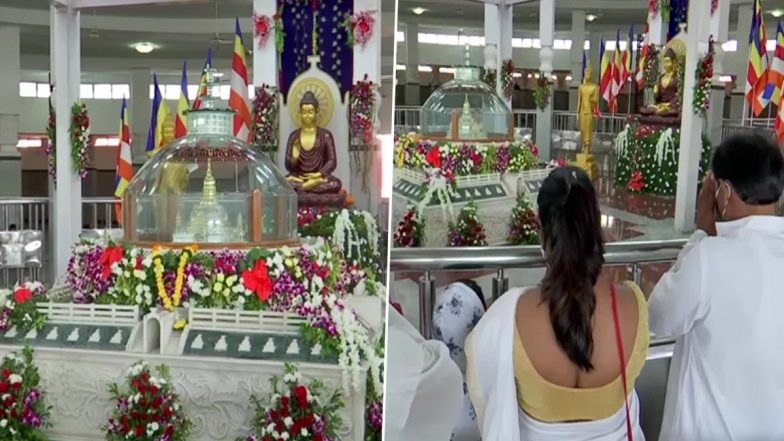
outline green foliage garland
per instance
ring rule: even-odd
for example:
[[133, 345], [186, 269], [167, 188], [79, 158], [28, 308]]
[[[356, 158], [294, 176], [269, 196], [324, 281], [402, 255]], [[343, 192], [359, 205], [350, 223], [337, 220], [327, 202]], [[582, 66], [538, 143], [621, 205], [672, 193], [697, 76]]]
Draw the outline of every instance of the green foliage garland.
[[550, 81], [547, 76], [544, 72], [539, 72], [539, 77], [537, 77], [536, 86], [534, 93], [535, 104], [538, 110], [543, 110], [549, 105], [551, 93], [551, 85]]

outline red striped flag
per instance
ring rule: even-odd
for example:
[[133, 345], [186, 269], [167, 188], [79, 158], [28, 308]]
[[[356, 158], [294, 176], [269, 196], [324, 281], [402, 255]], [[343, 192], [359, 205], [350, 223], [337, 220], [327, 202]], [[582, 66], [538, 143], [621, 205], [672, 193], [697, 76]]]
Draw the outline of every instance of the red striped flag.
[[194, 100], [192, 107], [192, 109], [201, 109], [201, 98], [208, 95], [206, 80], [207, 82], [206, 71], [212, 67], [211, 52], [211, 47], [208, 51], [208, 56], [203, 69], [198, 88], [197, 95]]
[[[121, 199], [125, 192], [133, 177], [133, 173], [130, 129], [128, 121], [127, 106], [126, 99], [123, 98], [121, 113], [121, 122], [119, 132], [119, 142], [116, 169], [116, 182], [115, 197]], [[115, 203], [115, 213], [119, 223], [122, 224], [122, 203]]]
[[235, 136], [245, 141], [250, 142], [250, 133], [251, 119], [250, 106], [248, 92], [248, 72], [239, 20], [236, 18], [236, 30], [234, 52], [232, 60], [232, 69], [230, 89], [229, 107], [235, 111], [233, 132]]

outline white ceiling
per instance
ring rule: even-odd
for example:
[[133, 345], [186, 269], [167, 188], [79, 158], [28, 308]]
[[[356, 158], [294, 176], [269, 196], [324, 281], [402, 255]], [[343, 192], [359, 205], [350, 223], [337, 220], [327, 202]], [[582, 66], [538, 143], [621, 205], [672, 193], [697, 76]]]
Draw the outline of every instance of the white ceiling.
[[[200, 69], [209, 47], [213, 48], [213, 56], [217, 63], [228, 65], [233, 49], [234, 18], [239, 16], [245, 39], [246, 48], [251, 49], [252, 39], [251, 15], [253, 0], [187, 0], [176, 4], [121, 6], [81, 10], [81, 47], [83, 70], [87, 73], [121, 73], [131, 68], [148, 68], [174, 75], [179, 71], [183, 58], [195, 72]], [[22, 68], [27, 72], [48, 72], [49, 44], [49, 0], [0, 0], [0, 24], [14, 24], [20, 26], [21, 38]], [[382, 70], [393, 72], [394, 0], [382, 0], [380, 19], [380, 30], [382, 37]], [[140, 54], [129, 46], [138, 41], [150, 41], [161, 47], [149, 54]], [[232, 44], [217, 44], [214, 39], [216, 33]]]

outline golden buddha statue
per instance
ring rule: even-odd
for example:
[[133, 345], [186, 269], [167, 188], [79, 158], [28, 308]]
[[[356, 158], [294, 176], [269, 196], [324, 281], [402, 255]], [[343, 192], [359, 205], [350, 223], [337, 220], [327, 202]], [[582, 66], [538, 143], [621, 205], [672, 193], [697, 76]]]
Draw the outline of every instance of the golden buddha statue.
[[681, 113], [680, 98], [679, 78], [680, 62], [676, 52], [672, 47], [668, 47], [663, 54], [662, 65], [664, 72], [659, 78], [654, 88], [654, 104], [647, 106], [641, 110], [641, 114], [648, 116], [656, 116], [668, 118], [680, 118]]
[[308, 91], [303, 94], [299, 104], [299, 118], [301, 127], [293, 131], [288, 140], [285, 159], [285, 167], [289, 174], [286, 178], [299, 195], [300, 205], [311, 206], [335, 206], [342, 207], [345, 203], [346, 195], [341, 193], [342, 185], [341, 180], [331, 174], [337, 169], [337, 159], [334, 139], [332, 133], [326, 129], [318, 126], [317, 119], [319, 108], [319, 102], [314, 93]]
[[593, 69], [588, 65], [585, 70], [585, 76], [583, 84], [579, 88], [578, 93], [577, 114], [583, 149], [583, 153], [590, 154], [592, 145], [595, 121], [599, 114], [599, 88], [593, 79]]

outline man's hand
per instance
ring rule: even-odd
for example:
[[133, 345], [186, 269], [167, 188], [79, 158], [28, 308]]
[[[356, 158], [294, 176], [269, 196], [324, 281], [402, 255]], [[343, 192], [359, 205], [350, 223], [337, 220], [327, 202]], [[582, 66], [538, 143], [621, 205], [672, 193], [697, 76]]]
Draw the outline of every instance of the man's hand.
[[705, 178], [698, 198], [697, 209], [697, 226], [700, 230], [704, 231], [710, 236], [716, 236], [717, 232], [716, 230], [717, 210], [715, 195], [718, 187], [717, 183], [713, 174], [710, 171]]

